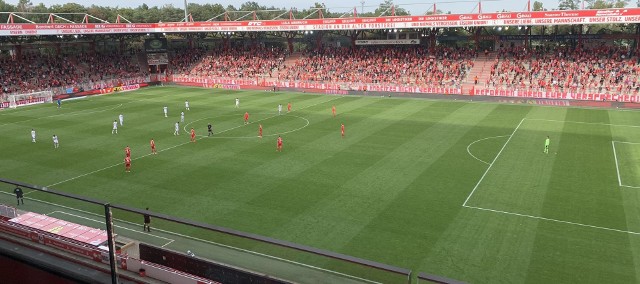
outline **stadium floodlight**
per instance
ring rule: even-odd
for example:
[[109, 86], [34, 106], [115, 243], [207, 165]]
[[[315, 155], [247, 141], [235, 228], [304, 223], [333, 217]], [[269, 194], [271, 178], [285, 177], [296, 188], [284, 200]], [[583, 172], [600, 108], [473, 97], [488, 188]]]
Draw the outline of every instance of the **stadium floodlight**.
[[9, 108], [16, 108], [20, 106], [24, 106], [37, 104], [44, 103], [49, 103], [53, 102], [53, 91], [42, 91], [40, 92], [28, 93], [24, 94], [20, 94], [12, 95], [8, 96], [9, 102]]

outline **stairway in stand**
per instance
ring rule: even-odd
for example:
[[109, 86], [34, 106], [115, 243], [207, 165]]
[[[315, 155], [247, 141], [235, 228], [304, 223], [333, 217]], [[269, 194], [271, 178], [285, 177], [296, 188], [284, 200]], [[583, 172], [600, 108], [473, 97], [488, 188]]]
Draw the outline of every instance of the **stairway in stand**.
[[272, 77], [267, 79], [266, 81], [269, 82], [276, 82], [278, 79], [279, 75], [279, 71], [282, 69], [288, 68], [294, 65], [298, 59], [302, 58], [302, 53], [300, 52], [295, 52], [291, 54], [286, 58], [285, 59], [283, 63], [278, 69], [273, 71]]
[[[496, 61], [496, 57], [494, 53], [490, 53], [486, 56], [484, 53], [480, 53], [476, 59], [474, 63], [474, 67], [470, 70], [462, 86], [463, 90], [463, 94], [468, 94], [475, 87], [483, 87], [487, 81], [490, 77], [491, 67]], [[474, 82], [476, 77], [478, 78], [477, 86]]]

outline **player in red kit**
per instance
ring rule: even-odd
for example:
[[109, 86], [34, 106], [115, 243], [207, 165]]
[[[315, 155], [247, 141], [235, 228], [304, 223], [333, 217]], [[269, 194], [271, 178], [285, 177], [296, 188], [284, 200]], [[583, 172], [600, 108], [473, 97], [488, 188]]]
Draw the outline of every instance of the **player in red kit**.
[[127, 157], [131, 157], [131, 151], [129, 146], [126, 146], [125, 150], [124, 148], [125, 152], [125, 156]]
[[191, 142], [196, 142], [196, 138], [195, 140], [196, 134], [194, 128], [191, 128], [191, 132], [190, 130], [191, 136]]
[[245, 125], [248, 124], [249, 116], [248, 112], [245, 112], [244, 117], [244, 123]]
[[287, 111], [290, 112], [291, 112], [292, 106], [290, 102], [289, 102], [287, 106]]
[[263, 134], [263, 128], [261, 124], [259, 124], [259, 138], [262, 138]]
[[153, 138], [150, 141], [151, 153], [153, 154], [157, 154], [156, 148], [155, 146], [155, 142]]
[[332, 107], [332, 112], [334, 118], [336, 115], [336, 109], [335, 105], [333, 106]]
[[280, 152], [282, 151], [283, 141], [281, 137], [282, 136], [278, 136], [277, 141], [277, 151]]
[[345, 128], [344, 124], [341, 124], [341, 135], [343, 139], [345, 136]]
[[131, 159], [128, 155], [124, 160], [125, 164], [125, 170], [126, 172], [130, 172], [131, 164]]

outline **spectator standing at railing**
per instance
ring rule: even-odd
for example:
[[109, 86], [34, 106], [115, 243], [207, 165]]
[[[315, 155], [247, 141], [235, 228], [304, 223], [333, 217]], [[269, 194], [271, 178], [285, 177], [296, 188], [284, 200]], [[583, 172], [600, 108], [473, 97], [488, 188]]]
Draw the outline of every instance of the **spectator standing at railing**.
[[20, 205], [21, 201], [24, 206], [23, 193], [23, 192], [21, 188], [20, 187], [16, 187], [14, 190], [15, 195], [16, 193], [17, 203], [19, 205]]

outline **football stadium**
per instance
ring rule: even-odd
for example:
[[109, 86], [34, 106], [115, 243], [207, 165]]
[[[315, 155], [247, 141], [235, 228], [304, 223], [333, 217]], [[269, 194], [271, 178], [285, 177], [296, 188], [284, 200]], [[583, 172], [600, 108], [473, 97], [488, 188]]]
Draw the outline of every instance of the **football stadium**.
[[182, 7], [153, 1], [136, 7], [118, 7], [116, 3], [42, 3], [0, 0], [0, 283], [640, 283], [640, 8], [625, 0], [501, 1], [434, 1], [430, 3], [395, 3], [391, 1], [344, 1], [345, 8], [296, 1], [297, 8], [280, 8], [280, 3], [248, 2], [236, 6], [213, 2], [186, 3]]

